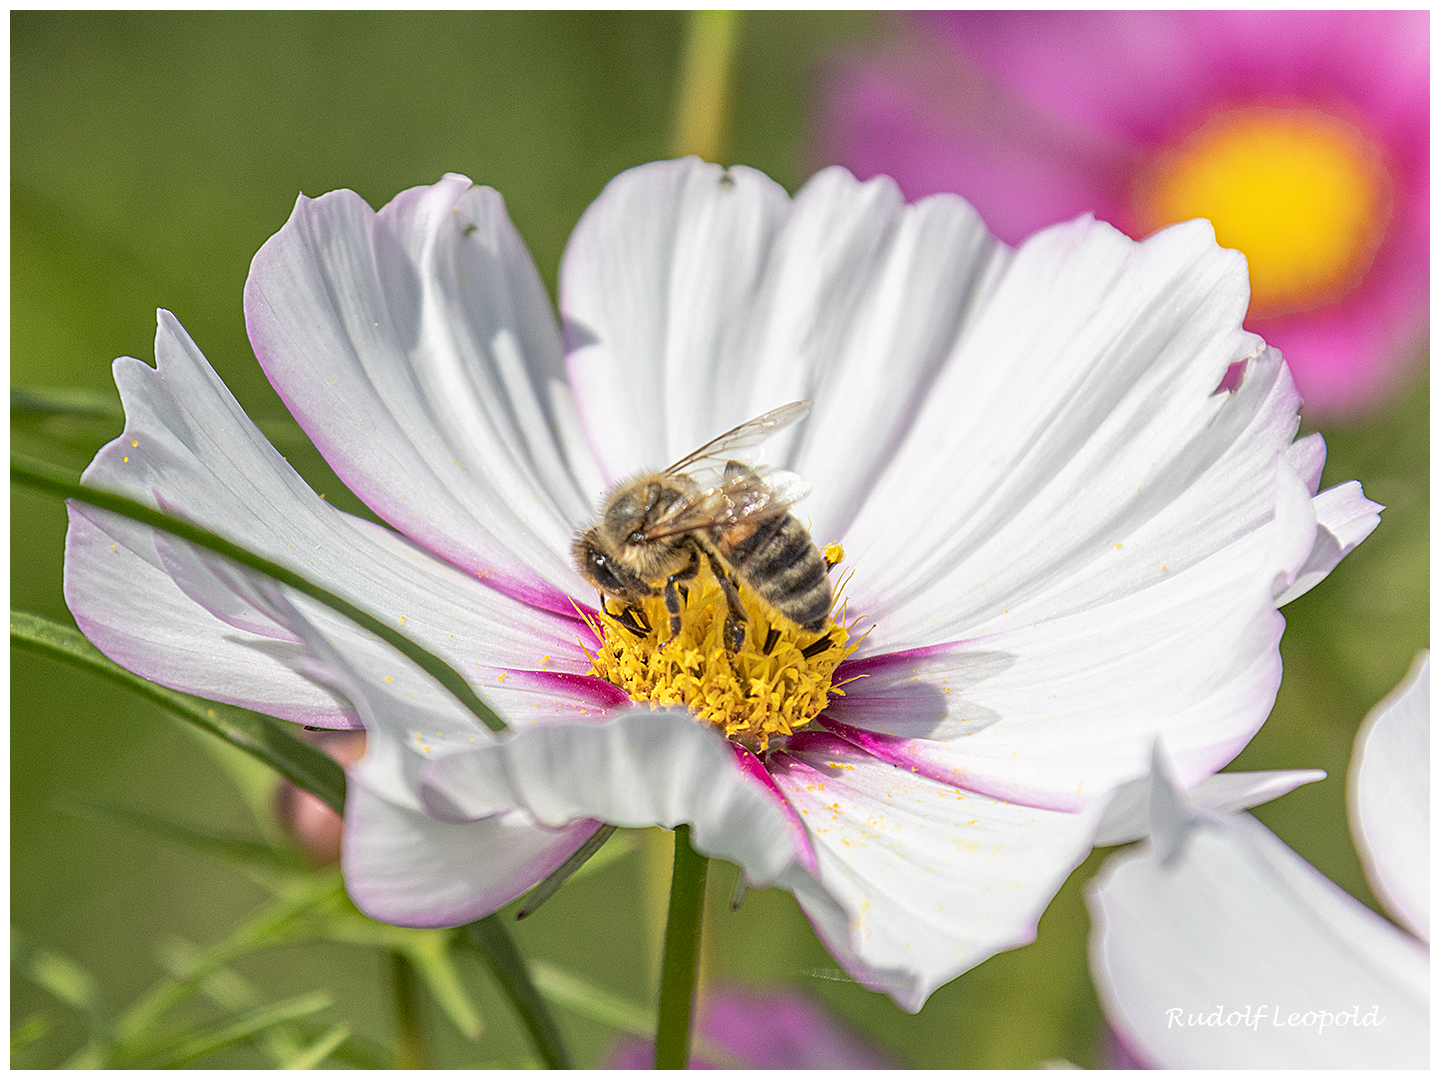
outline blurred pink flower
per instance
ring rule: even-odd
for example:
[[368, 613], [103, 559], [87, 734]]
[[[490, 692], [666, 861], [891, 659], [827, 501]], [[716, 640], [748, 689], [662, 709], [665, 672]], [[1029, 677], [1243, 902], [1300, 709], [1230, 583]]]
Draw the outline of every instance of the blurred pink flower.
[[1239, 248], [1249, 257], [1253, 294], [1247, 326], [1283, 351], [1310, 410], [1339, 415], [1378, 403], [1420, 353], [1428, 307], [1429, 155], [1428, 11], [963, 11], [920, 15], [895, 50], [848, 64], [831, 80], [820, 149], [825, 161], [845, 164], [862, 177], [889, 173], [911, 199], [947, 190], [971, 201], [996, 234], [1011, 244], [1047, 225], [1090, 211], [1138, 238], [1184, 217], [1210, 217], [1222, 246]]
[[[700, 1004], [695, 1053], [691, 1060], [691, 1068], [822, 1069], [882, 1069], [899, 1067], [899, 1063], [888, 1053], [834, 1017], [807, 996], [793, 992], [761, 992], [728, 987], [711, 994]], [[652, 1069], [655, 1050], [650, 1042], [629, 1038], [616, 1045], [606, 1065], [613, 1069]]]

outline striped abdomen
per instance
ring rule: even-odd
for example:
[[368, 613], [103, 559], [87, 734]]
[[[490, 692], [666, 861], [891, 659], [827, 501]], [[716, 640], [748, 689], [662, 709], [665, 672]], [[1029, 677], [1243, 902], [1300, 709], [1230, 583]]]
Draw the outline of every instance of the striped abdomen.
[[718, 530], [714, 540], [716, 547], [738, 576], [781, 613], [806, 630], [814, 631], [824, 627], [831, 604], [831, 592], [826, 563], [807, 530], [793, 515], [783, 514], [760, 522], [752, 531], [748, 522], [728, 530]]

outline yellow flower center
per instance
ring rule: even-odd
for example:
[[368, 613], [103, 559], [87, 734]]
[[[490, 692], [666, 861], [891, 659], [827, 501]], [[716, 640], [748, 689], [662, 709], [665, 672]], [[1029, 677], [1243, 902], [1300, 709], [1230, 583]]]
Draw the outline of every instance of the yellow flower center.
[[[765, 603], [742, 581], [739, 592], [748, 619], [742, 646], [732, 653], [725, 644], [728, 603], [714, 575], [706, 568], [682, 590], [680, 630], [671, 637], [670, 618], [663, 597], [647, 598], [638, 619], [626, 613], [615, 600], [607, 600], [591, 625], [602, 641], [595, 651], [586, 650], [594, 674], [623, 689], [632, 700], [658, 706], [682, 705], [751, 751], [764, 752], [773, 737], [788, 735], [820, 715], [832, 694], [844, 694], [831, 680], [836, 667], [857, 647], [849, 643], [852, 626], [831, 618], [820, 631], [804, 631]], [[838, 544], [825, 549], [833, 564], [839, 557]]]
[[1218, 114], [1149, 164], [1134, 183], [1135, 207], [1142, 235], [1168, 224], [1198, 217], [1211, 219], [1220, 245], [1240, 250], [1247, 256], [1252, 290], [1251, 315], [1262, 317], [1309, 309], [1334, 301], [1357, 285], [1369, 267], [1387, 226], [1392, 202], [1390, 178], [1374, 145], [1349, 123], [1317, 110], [1255, 107]]

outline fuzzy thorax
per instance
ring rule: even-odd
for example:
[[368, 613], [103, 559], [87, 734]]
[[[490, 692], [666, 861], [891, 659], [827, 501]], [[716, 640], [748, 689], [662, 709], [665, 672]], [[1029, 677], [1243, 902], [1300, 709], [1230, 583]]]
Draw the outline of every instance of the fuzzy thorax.
[[[682, 598], [680, 632], [671, 639], [669, 615], [662, 597], [646, 598], [642, 606], [643, 620], [628, 619], [617, 600], [607, 600], [590, 624], [602, 641], [595, 651], [586, 650], [594, 674], [623, 689], [632, 700], [663, 706], [682, 705], [738, 743], [755, 752], [765, 752], [772, 738], [788, 735], [820, 715], [832, 694], [844, 694], [831, 680], [836, 668], [857, 646], [849, 644], [852, 627], [831, 617], [819, 631], [805, 631], [778, 613], [741, 582], [740, 595], [748, 617], [742, 647], [732, 653], [725, 647], [726, 599], [708, 567], [688, 583]], [[644, 634], [621, 620], [645, 623], [651, 629]]]

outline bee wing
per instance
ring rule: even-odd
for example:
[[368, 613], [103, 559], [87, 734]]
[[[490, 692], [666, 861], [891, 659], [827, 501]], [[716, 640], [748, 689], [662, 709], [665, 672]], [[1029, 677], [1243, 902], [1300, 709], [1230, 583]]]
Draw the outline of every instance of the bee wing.
[[645, 533], [647, 540], [656, 540], [677, 534], [733, 524], [748, 519], [763, 520], [783, 513], [810, 492], [810, 486], [797, 474], [782, 469], [746, 469], [729, 477], [717, 487], [700, 491], [673, 504]]
[[698, 463], [708, 461], [723, 463], [739, 451], [755, 446], [780, 430], [794, 423], [807, 414], [811, 406], [811, 401], [797, 401], [777, 408], [746, 422], [710, 441], [665, 469], [663, 473], [674, 474], [689, 471]]

